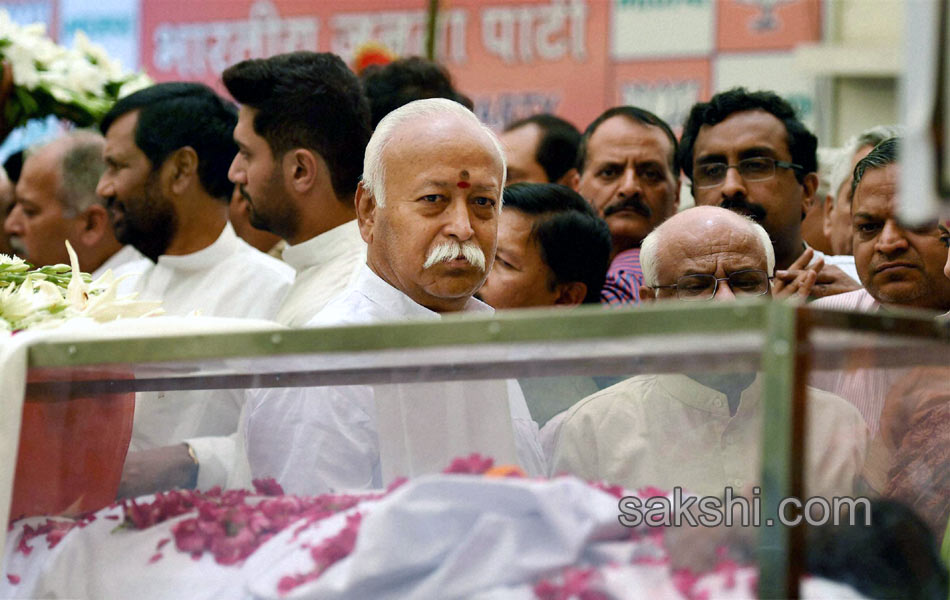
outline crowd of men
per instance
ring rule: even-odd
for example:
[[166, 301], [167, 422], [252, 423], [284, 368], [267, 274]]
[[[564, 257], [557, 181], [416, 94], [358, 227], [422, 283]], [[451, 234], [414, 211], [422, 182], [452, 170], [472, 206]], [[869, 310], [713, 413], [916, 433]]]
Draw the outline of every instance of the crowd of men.
[[[83, 271], [133, 274], [125, 285], [145, 300], [161, 300], [166, 314], [267, 319], [296, 328], [440, 317], [444, 314], [545, 306], [634, 305], [642, 302], [724, 300], [747, 296], [790, 298], [848, 310], [926, 309], [935, 315], [950, 312], [950, 223], [908, 226], [896, 218], [899, 130], [876, 127], [855, 138], [835, 155], [823, 198], [816, 139], [785, 100], [770, 91], [727, 90], [693, 106], [679, 136], [658, 116], [634, 106], [611, 107], [581, 131], [555, 115], [536, 115], [511, 124], [499, 137], [479, 122], [442, 67], [408, 58], [357, 76], [333, 54], [301, 52], [241, 62], [223, 72], [223, 83], [237, 106], [199, 83], [163, 83], [120, 99], [100, 124], [101, 133], [78, 131], [29, 153], [13, 186], [0, 180], [0, 208], [13, 190], [4, 229], [24, 257], [38, 265], [65, 262], [64, 239], [76, 248]], [[453, 456], [477, 450], [519, 464], [531, 475], [567, 472], [632, 488], [681, 486], [705, 495], [757, 485], [763, 387], [759, 373], [685, 373], [636, 376], [606, 388], [593, 378], [565, 377], [546, 389], [529, 380], [428, 387], [370, 386], [138, 394], [132, 443], [120, 492], [128, 496], [178, 486], [243, 485], [252, 477], [274, 477], [290, 492], [379, 487], [396, 475], [436, 469]], [[950, 514], [946, 441], [950, 425], [947, 369], [931, 375], [928, 400], [909, 409], [890, 393], [908, 373], [867, 369], [834, 374], [808, 393], [806, 484], [812, 494], [832, 497], [885, 489], [901, 474], [886, 470], [874, 480], [864, 466], [880, 433], [887, 432], [886, 465], [911, 461], [931, 475], [925, 494], [943, 496], [922, 515], [936, 534]], [[916, 427], [944, 433], [942, 460], [916, 456], [899, 441], [913, 438]], [[819, 206], [822, 226], [802, 229], [806, 210]], [[696, 207], [679, 210], [686, 179]]]

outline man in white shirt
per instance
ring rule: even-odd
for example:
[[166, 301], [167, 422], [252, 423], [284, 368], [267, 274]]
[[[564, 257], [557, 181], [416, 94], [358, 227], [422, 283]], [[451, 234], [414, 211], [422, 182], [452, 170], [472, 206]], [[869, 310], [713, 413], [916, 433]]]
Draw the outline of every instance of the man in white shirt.
[[115, 276], [130, 275], [120, 293], [134, 289], [134, 277], [148, 269], [150, 262], [132, 246], [123, 246], [114, 235], [107, 210], [96, 193], [97, 182], [105, 167], [102, 156], [104, 141], [101, 135], [91, 131], [78, 130], [28, 153], [16, 189], [16, 202], [5, 221], [4, 228], [24, 250], [24, 258], [37, 266], [69, 263], [65, 242], [69, 241], [76, 252], [81, 270], [97, 278], [110, 269]]
[[[698, 494], [722, 497], [729, 486], [737, 494], [759, 482], [763, 414], [761, 406], [764, 392], [760, 374], [740, 373], [641, 374], [584, 399], [566, 413], [557, 435], [552, 472], [568, 472], [589, 479], [600, 479], [632, 489], [654, 486], [667, 491], [677, 486]], [[645, 284], [640, 293], [643, 299], [678, 299], [682, 301], [731, 300], [739, 296], [768, 295], [774, 259], [770, 237], [760, 225], [718, 207], [694, 207], [670, 218], [646, 238], [640, 250]], [[859, 413], [841, 398], [809, 388], [805, 446], [805, 483], [809, 495], [834, 496], [850, 494], [865, 457], [867, 432]]]
[[[363, 176], [355, 201], [361, 234], [368, 244], [367, 261], [352, 288], [329, 304], [309, 325], [336, 325], [410, 319], [438, 319], [442, 314], [456, 312], [491, 312], [491, 308], [472, 297], [484, 281], [494, 259], [505, 172], [504, 156], [496, 138], [469, 110], [450, 100], [430, 99], [409, 103], [382, 119], [367, 147]], [[254, 477], [275, 477], [288, 493], [315, 493], [335, 489], [379, 487], [396, 475], [412, 475], [444, 468], [453, 457], [475, 451], [494, 456], [501, 462], [519, 461], [527, 471], [539, 474], [544, 469], [535, 426], [516, 384], [496, 382], [391, 385], [255, 391], [247, 406], [247, 452]]]
[[[166, 83], [150, 87], [121, 99], [103, 119], [105, 170], [96, 189], [111, 211], [117, 239], [134, 246], [156, 264], [143, 274], [136, 288], [143, 300], [161, 300], [167, 314], [272, 319], [292, 280], [293, 269], [255, 249], [237, 237], [227, 220], [227, 205], [232, 189], [226, 170], [236, 151], [232, 136], [237, 110], [206, 86], [192, 83]], [[244, 395], [236, 391], [221, 390], [212, 392], [140, 393], [137, 397], [133, 435], [120, 493], [136, 494], [194, 482], [203, 487], [222, 482], [234, 454], [234, 441], [211, 436], [227, 436], [236, 432]]]
[[295, 281], [276, 313], [276, 321], [295, 328], [304, 325], [334, 296], [343, 291], [365, 260], [366, 245], [359, 234], [353, 202], [362, 167], [362, 156], [370, 134], [368, 105], [356, 76], [339, 57], [331, 53], [298, 52], [261, 59], [246, 60], [226, 69], [221, 77], [230, 94], [241, 104], [234, 139], [239, 148], [228, 174], [249, 206], [252, 226], [272, 232], [288, 242], [281, 258], [296, 270]]

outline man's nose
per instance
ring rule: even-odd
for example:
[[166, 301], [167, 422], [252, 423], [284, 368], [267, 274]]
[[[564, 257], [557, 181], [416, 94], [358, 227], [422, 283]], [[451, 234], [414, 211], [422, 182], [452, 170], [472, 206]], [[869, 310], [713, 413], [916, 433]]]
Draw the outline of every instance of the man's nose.
[[14, 205], [10, 212], [6, 217], [3, 224], [4, 231], [8, 234], [13, 235], [22, 235], [23, 227], [21, 217], [21, 210], [18, 204], [14, 204]]
[[112, 195], [111, 182], [107, 174], [103, 174], [100, 178], [98, 182], [95, 190], [97, 195], [102, 198], [107, 198]]
[[470, 238], [474, 232], [471, 222], [471, 217], [469, 210], [467, 199], [457, 199], [452, 201], [445, 211], [446, 222], [443, 230], [446, 235], [452, 236], [463, 242]]
[[242, 164], [238, 164], [242, 161], [240, 154], [236, 154], [229, 166], [228, 177], [231, 182], [240, 185], [246, 185], [245, 171]]
[[630, 168], [625, 169], [621, 177], [620, 184], [618, 190], [618, 194], [627, 198], [632, 197], [641, 191], [639, 181], [634, 168], [630, 167]]
[[888, 219], [885, 223], [878, 238], [877, 245], [877, 249], [885, 254], [889, 254], [901, 251], [906, 250], [908, 244], [906, 236], [906, 231], [893, 219]]
[[718, 286], [713, 299], [717, 301], [734, 300], [736, 297], [729, 285], [728, 280], [723, 280], [718, 282]]
[[723, 198], [728, 198], [739, 197], [744, 198], [747, 196], [746, 183], [740, 174], [737, 168], [727, 168], [725, 177], [720, 188], [720, 192]]

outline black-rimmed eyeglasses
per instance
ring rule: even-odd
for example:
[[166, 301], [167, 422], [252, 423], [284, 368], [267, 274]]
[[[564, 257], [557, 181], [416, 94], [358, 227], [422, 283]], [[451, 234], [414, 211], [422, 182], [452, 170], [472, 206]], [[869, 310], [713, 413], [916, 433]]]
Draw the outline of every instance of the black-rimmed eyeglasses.
[[729, 168], [735, 168], [743, 179], [748, 182], [755, 182], [769, 180], [775, 176], [776, 167], [797, 170], [803, 170], [802, 166], [794, 163], [778, 160], [768, 157], [753, 157], [740, 160], [735, 166], [720, 162], [697, 164], [693, 171], [693, 186], [699, 188], [715, 187], [724, 183]]
[[734, 295], [747, 297], [764, 295], [769, 292], [771, 278], [766, 271], [757, 269], [748, 269], [734, 272], [723, 278], [719, 278], [709, 274], [696, 274], [683, 276], [677, 279], [676, 284], [651, 286], [655, 289], [675, 289], [677, 298], [686, 301], [700, 301], [712, 299], [717, 294], [719, 282], [726, 281], [730, 289]]

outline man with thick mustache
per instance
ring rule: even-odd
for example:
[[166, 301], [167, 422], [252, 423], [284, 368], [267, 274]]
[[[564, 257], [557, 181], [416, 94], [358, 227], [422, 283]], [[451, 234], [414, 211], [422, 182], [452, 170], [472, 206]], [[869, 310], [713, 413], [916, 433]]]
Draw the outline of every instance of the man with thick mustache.
[[[414, 101], [390, 113], [381, 121], [367, 145], [362, 180], [354, 200], [360, 232], [367, 245], [367, 260], [351, 288], [330, 302], [307, 326], [325, 326], [414, 319], [435, 319], [452, 312], [491, 313], [492, 309], [472, 296], [484, 282], [494, 260], [505, 175], [504, 154], [496, 137], [466, 107], [445, 98]], [[510, 382], [474, 401], [473, 388], [484, 389], [493, 382], [390, 385], [251, 391], [247, 406], [246, 430], [248, 455], [253, 477], [274, 477], [288, 493], [319, 493], [334, 489], [379, 488], [393, 475], [410, 475], [443, 468], [454, 456], [474, 451], [496, 456], [502, 462], [516, 460], [529, 472], [542, 473], [543, 463], [535, 425], [517, 386]], [[386, 433], [395, 430], [402, 446], [394, 450]], [[410, 462], [393, 455], [414, 456]]]
[[639, 303], [639, 288], [643, 281], [639, 263], [639, 247], [643, 238], [678, 209], [680, 185], [676, 138], [668, 125], [662, 119], [647, 111], [633, 106], [619, 106], [607, 110], [594, 120], [584, 132], [578, 153], [575, 188], [607, 222], [612, 236], [611, 264], [602, 294], [602, 302], [608, 304]]
[[[741, 87], [714, 95], [709, 101], [694, 105], [684, 127], [679, 146], [679, 161], [692, 183], [692, 193], [697, 205], [720, 206], [750, 217], [765, 228], [773, 243], [776, 260], [776, 284], [797, 286], [796, 278], [806, 286], [814, 279], [810, 294], [820, 297], [859, 289], [859, 285], [838, 268], [823, 263], [821, 253], [808, 248], [802, 239], [801, 226], [805, 211], [815, 200], [818, 184], [816, 149], [817, 139], [798, 118], [792, 106], [774, 93], [765, 91], [749, 92]], [[809, 279], [799, 277], [806, 268], [816, 273]]]

